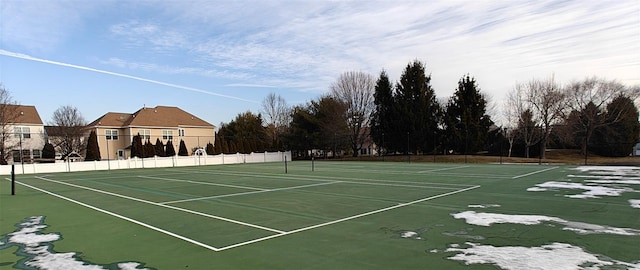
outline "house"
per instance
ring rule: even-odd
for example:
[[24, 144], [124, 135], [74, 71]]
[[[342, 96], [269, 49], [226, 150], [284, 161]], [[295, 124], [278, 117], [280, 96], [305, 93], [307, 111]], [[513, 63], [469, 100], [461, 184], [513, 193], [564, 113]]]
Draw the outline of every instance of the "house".
[[165, 146], [171, 140], [177, 153], [180, 141], [184, 141], [191, 155], [197, 149], [205, 147], [207, 143], [214, 143], [215, 133], [215, 126], [177, 107], [163, 106], [157, 106], [153, 108], [144, 107], [133, 113], [125, 113], [109, 112], [87, 125], [87, 134], [91, 131], [96, 131], [101, 159], [122, 159], [130, 157], [130, 147], [134, 136], [139, 134], [144, 142], [148, 140], [154, 145], [159, 138]]
[[55, 150], [55, 160], [67, 160], [67, 156], [74, 152], [76, 156], [74, 161], [82, 160], [82, 156], [79, 154], [84, 153], [86, 146], [86, 140], [87, 138], [84, 133], [85, 127], [83, 126], [68, 127], [56, 126], [44, 126], [45, 134], [45, 140], [52, 144]]
[[8, 155], [4, 156], [9, 164], [30, 163], [37, 159], [41, 158], [42, 151], [45, 142], [44, 127], [42, 120], [35, 106], [23, 105], [2, 104], [3, 116], [2, 122], [4, 131], [3, 142], [4, 151]]

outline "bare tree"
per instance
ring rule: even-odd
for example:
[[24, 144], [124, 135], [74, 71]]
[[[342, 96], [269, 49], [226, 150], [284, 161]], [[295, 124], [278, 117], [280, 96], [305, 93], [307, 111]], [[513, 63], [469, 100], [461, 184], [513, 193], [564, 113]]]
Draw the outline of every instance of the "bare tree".
[[540, 143], [541, 147], [540, 157], [544, 159], [547, 145], [553, 126], [563, 119], [565, 102], [565, 95], [560, 86], [555, 80], [553, 75], [546, 80], [531, 80], [527, 85], [528, 102], [530, 103], [534, 111], [541, 126]]
[[603, 121], [602, 115], [608, 103], [618, 96], [628, 97], [637, 101], [640, 95], [640, 91], [638, 87], [627, 87], [616, 81], [609, 81], [595, 77], [591, 77], [581, 81], [574, 81], [565, 88], [567, 99], [565, 106], [571, 110], [572, 117], [570, 117], [571, 124], [576, 128], [575, 132], [582, 135], [581, 145], [583, 154], [587, 153], [587, 146], [593, 134], [594, 130], [621, 121], [620, 116], [624, 115], [624, 110], [616, 110], [619, 114], [608, 117], [607, 121]]
[[272, 148], [279, 148], [280, 141], [279, 136], [291, 121], [291, 109], [286, 102], [284, 98], [271, 92], [262, 102], [262, 109], [265, 117], [264, 120], [268, 134], [271, 140]]
[[12, 140], [13, 133], [12, 126], [16, 121], [19, 116], [19, 108], [17, 102], [13, 100], [13, 99], [9, 91], [0, 83], [0, 165], [7, 165], [7, 159], [11, 154], [11, 150], [15, 146], [14, 140]]
[[527, 84], [517, 83], [513, 90], [507, 94], [507, 99], [506, 106], [509, 116], [508, 120], [513, 121], [509, 123], [517, 130], [513, 133], [514, 139], [519, 136], [525, 144], [525, 157], [530, 157], [529, 148], [537, 142], [538, 138], [536, 137], [535, 126], [530, 125], [537, 122], [532, 113], [533, 109], [531, 103], [527, 99], [527, 91], [528, 87]]
[[350, 142], [354, 157], [357, 156], [364, 143], [365, 139], [369, 136], [368, 131], [370, 125], [372, 114], [375, 108], [373, 93], [375, 88], [375, 80], [373, 76], [363, 72], [353, 71], [349, 71], [340, 75], [338, 79], [331, 87], [331, 95], [340, 101], [346, 104], [347, 108], [347, 115], [348, 125], [350, 132]]
[[511, 157], [512, 153], [513, 146], [517, 136], [517, 125], [519, 116], [516, 111], [517, 111], [515, 104], [513, 104], [512, 98], [513, 93], [509, 93], [504, 105], [504, 107], [502, 112], [504, 117], [503, 130], [502, 129], [503, 134], [508, 141], [509, 145], [508, 153], [508, 157]]
[[86, 148], [86, 144], [84, 140], [84, 129], [87, 123], [79, 110], [76, 107], [69, 105], [59, 107], [53, 114], [52, 120], [49, 124], [52, 128], [49, 140], [50, 142], [63, 157], [73, 152], [82, 153]]

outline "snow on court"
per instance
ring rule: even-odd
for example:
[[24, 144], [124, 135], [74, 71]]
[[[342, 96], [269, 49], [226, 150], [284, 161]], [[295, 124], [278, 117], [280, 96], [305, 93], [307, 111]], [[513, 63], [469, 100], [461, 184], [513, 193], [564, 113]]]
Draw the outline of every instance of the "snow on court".
[[500, 205], [498, 204], [472, 204], [467, 206], [467, 207], [472, 208], [487, 208], [500, 207]]
[[588, 175], [568, 175], [569, 178], [579, 180], [580, 182], [551, 181], [537, 184], [533, 187], [528, 188], [527, 191], [535, 192], [564, 189], [577, 190], [582, 193], [577, 194], [565, 195], [565, 197], [572, 198], [586, 199], [591, 198], [600, 198], [604, 196], [619, 196], [626, 192], [631, 192], [638, 193], [640, 190], [635, 190], [635, 186], [640, 185], [640, 167], [604, 166], [582, 166], [575, 168], [575, 170], [588, 173]]
[[89, 270], [116, 269], [125, 270], [146, 269], [148, 268], [139, 268], [142, 264], [135, 262], [127, 262], [119, 263], [114, 267], [110, 265], [104, 266], [100, 265], [90, 264], [78, 258], [74, 252], [62, 253], [58, 253], [52, 250], [52, 242], [59, 240], [61, 236], [55, 233], [48, 233], [44, 234], [40, 232], [48, 226], [43, 224], [44, 216], [36, 216], [25, 219], [27, 220], [17, 225], [19, 229], [11, 233], [7, 234], [4, 238], [0, 238], [0, 249], [16, 246], [19, 248], [17, 254], [27, 258], [23, 263], [27, 266], [36, 269], [72, 269]]
[[602, 267], [640, 269], [640, 263], [630, 263], [609, 259], [589, 253], [582, 248], [563, 243], [554, 243], [537, 247], [508, 246], [504, 247], [498, 247], [467, 242], [468, 248], [460, 248], [458, 245], [447, 248], [446, 252], [459, 252], [448, 259], [462, 261], [467, 265], [474, 264], [493, 264], [502, 269], [519, 270], [544, 269], [554, 269], [559, 270], [568, 269], [599, 269]]
[[631, 205], [631, 207], [636, 208], [640, 208], [640, 200], [637, 200], [632, 199], [628, 200]]
[[512, 224], [537, 225], [546, 222], [553, 222], [565, 226], [562, 230], [568, 230], [580, 234], [610, 234], [630, 236], [635, 236], [640, 235], [640, 230], [629, 228], [620, 228], [588, 223], [570, 221], [559, 218], [540, 215], [514, 215], [490, 213], [478, 213], [474, 211], [466, 211], [451, 215], [457, 219], [465, 219], [468, 224], [483, 226], [489, 226], [493, 224]]

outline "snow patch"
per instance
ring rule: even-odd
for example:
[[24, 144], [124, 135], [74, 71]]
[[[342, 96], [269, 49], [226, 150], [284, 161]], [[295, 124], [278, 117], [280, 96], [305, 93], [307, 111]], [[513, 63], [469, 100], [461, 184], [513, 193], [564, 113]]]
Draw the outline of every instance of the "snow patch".
[[583, 172], [605, 173], [609, 173], [614, 174], [614, 173], [621, 174], [633, 174], [637, 175], [640, 174], [640, 167], [626, 166], [579, 166], [574, 169]]
[[609, 187], [593, 185], [586, 185], [579, 183], [565, 182], [551, 181], [543, 183], [539, 184], [536, 184], [536, 187], [528, 188], [527, 191], [544, 191], [552, 189], [573, 189], [584, 190], [584, 192], [580, 194], [569, 195], [565, 195], [565, 197], [574, 198], [599, 198], [602, 196], [619, 196], [625, 192], [632, 192], [636, 190], [626, 187]]
[[640, 200], [637, 200], [632, 199], [628, 200], [631, 205], [631, 207], [636, 208], [640, 208]]
[[78, 258], [74, 252], [62, 253], [57, 253], [52, 250], [53, 247], [51, 243], [60, 239], [60, 234], [54, 233], [49, 233], [43, 234], [40, 232], [48, 226], [43, 224], [44, 216], [35, 216], [25, 219], [25, 221], [17, 225], [19, 229], [14, 232], [7, 234], [4, 238], [0, 238], [0, 249], [17, 246], [18, 250], [17, 254], [25, 256], [24, 265], [37, 269], [78, 269], [82, 270], [107, 269], [118, 269], [125, 270], [144, 269], [140, 263], [132, 262], [128, 262], [118, 263], [115, 267], [111, 265], [104, 266], [100, 265], [90, 264]]
[[499, 207], [502, 205], [496, 204], [480, 204], [478, 205], [474, 204], [472, 205], [468, 205], [468, 208], [486, 208]]
[[528, 225], [534, 225], [539, 224], [545, 221], [558, 221], [562, 219], [538, 215], [508, 215], [504, 214], [484, 213], [477, 213], [474, 211], [466, 211], [452, 215], [457, 219], [465, 219], [468, 224], [476, 225], [481, 226], [489, 226], [495, 223], [514, 223]]
[[407, 232], [402, 232], [401, 235], [402, 238], [414, 238], [418, 236], [418, 233], [411, 231], [405, 231]]
[[601, 267], [627, 267], [633, 269], [640, 269], [640, 263], [630, 263], [614, 260], [609, 260], [601, 259], [596, 255], [589, 253], [582, 248], [563, 243], [554, 243], [537, 247], [508, 246], [504, 247], [498, 247], [467, 242], [468, 248], [460, 248], [452, 245], [445, 252], [459, 252], [457, 254], [447, 259], [462, 261], [467, 265], [474, 264], [493, 264], [502, 269], [520, 270], [541, 269], [555, 269], [559, 270], [568, 269], [584, 269], [585, 264], [590, 266], [587, 269], [598, 269]]
[[625, 192], [640, 192], [639, 190], [635, 190], [629, 185], [640, 185], [640, 167], [606, 166], [582, 166], [575, 168], [575, 170], [588, 173], [587, 175], [577, 175], [571, 174], [567, 177], [576, 178], [582, 182], [569, 182], [553, 181], [537, 184], [533, 187], [528, 188], [527, 191], [543, 191], [561, 189], [565, 189], [582, 190], [583, 192], [579, 194], [565, 195], [565, 197], [582, 199], [595, 198], [600, 198], [604, 196], [619, 196]]
[[539, 215], [513, 215], [489, 213], [477, 213], [474, 211], [467, 211], [451, 215], [457, 219], [465, 219], [468, 224], [483, 226], [489, 226], [493, 224], [500, 224], [507, 223], [512, 224], [535, 225], [540, 224], [543, 222], [553, 222], [565, 226], [563, 230], [573, 231], [579, 234], [610, 234], [632, 236], [640, 235], [640, 230], [629, 228], [620, 228], [587, 223], [570, 221], [559, 218]]

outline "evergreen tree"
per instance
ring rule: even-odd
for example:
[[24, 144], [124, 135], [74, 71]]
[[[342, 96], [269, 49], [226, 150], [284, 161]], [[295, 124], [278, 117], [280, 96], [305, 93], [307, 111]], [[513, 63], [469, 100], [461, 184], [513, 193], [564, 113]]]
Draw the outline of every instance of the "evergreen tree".
[[133, 136], [132, 140], [131, 153], [131, 157], [145, 158], [144, 152], [144, 148], [142, 142], [141, 136], [138, 134], [134, 136]]
[[374, 100], [375, 108], [373, 114], [371, 128], [371, 135], [375, 143], [386, 152], [394, 152], [400, 147], [394, 144], [394, 140], [386, 140], [389, 138], [394, 138], [400, 136], [398, 133], [399, 129], [396, 125], [397, 118], [396, 113], [397, 109], [393, 94], [392, 85], [385, 71], [382, 71], [375, 87]]
[[223, 149], [222, 145], [223, 141], [219, 135], [219, 132], [215, 133], [214, 151], [215, 156], [216, 155], [221, 154], [223, 153]]
[[640, 130], [639, 113], [632, 100], [628, 97], [620, 96], [610, 102], [607, 106], [607, 110], [604, 117], [606, 122], [611, 123], [610, 125], [602, 126], [594, 131], [593, 141], [590, 147], [597, 154], [605, 156], [618, 157], [628, 156], [632, 153], [633, 147], [639, 140]]
[[52, 143], [46, 142], [42, 150], [42, 158], [47, 159], [54, 159], [55, 157], [55, 149]]
[[154, 151], [156, 156], [160, 157], [164, 157], [166, 156], [165, 149], [164, 145], [160, 139], [161, 138], [157, 138], [156, 142], [154, 146]]
[[237, 151], [240, 153], [245, 154], [247, 153], [246, 148], [244, 141], [245, 140], [238, 140], [236, 145], [237, 147]]
[[393, 145], [399, 145], [398, 150], [404, 149], [408, 152], [412, 152], [417, 153], [423, 151], [427, 152], [433, 150], [433, 140], [436, 135], [438, 122], [440, 118], [439, 111], [440, 106], [436, 99], [435, 93], [430, 84], [431, 76], [426, 76], [424, 64], [417, 60], [407, 65], [399, 81], [396, 85], [396, 99], [398, 111], [396, 131], [398, 135], [393, 137]]
[[235, 144], [237, 152], [243, 153], [247, 153], [251, 151], [250, 146], [250, 141], [254, 141], [264, 143], [270, 141], [269, 137], [266, 130], [262, 125], [263, 122], [261, 114], [254, 114], [250, 112], [245, 112], [237, 115], [235, 119], [226, 125], [222, 126], [219, 131], [224, 138], [232, 138]]
[[229, 154], [233, 154], [238, 153], [237, 143], [236, 145], [235, 141], [231, 140], [228, 142], [229, 148], [228, 146], [229, 151], [228, 152]]
[[486, 113], [487, 102], [481, 93], [475, 79], [467, 75], [461, 78], [458, 83], [458, 87], [449, 101], [446, 108], [445, 119], [446, 130], [447, 137], [450, 141], [449, 147], [458, 153], [474, 153], [486, 149], [486, 144], [488, 132], [490, 127], [493, 123], [490, 118]]
[[150, 142], [150, 138], [149, 140], [148, 138], [144, 145], [144, 153], [146, 158], [149, 158], [154, 157], [155, 153], [155, 149], [154, 145]]
[[87, 148], [85, 157], [85, 161], [100, 161], [101, 159], [99, 147], [97, 139], [97, 136], [94, 130], [92, 130], [87, 141]]
[[210, 142], [206, 145], [205, 149], [205, 153], [206, 151], [207, 155], [213, 155], [215, 154], [215, 150], [214, 145]]
[[186, 145], [183, 140], [180, 140], [180, 142], [178, 154], [180, 156], [187, 156], [189, 155], [188, 152]]
[[176, 155], [175, 148], [171, 140], [169, 140], [165, 146], [165, 155], [168, 157], [172, 157]]

